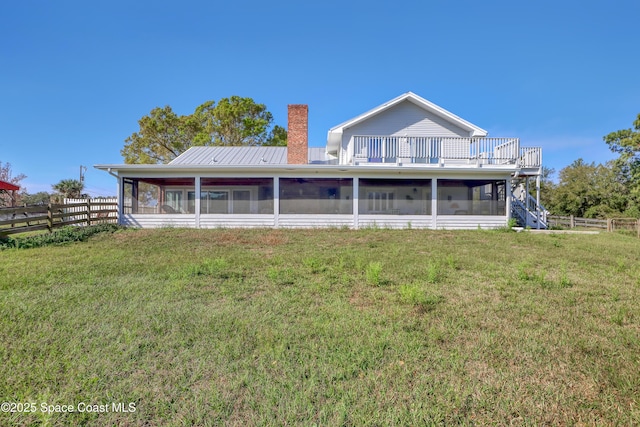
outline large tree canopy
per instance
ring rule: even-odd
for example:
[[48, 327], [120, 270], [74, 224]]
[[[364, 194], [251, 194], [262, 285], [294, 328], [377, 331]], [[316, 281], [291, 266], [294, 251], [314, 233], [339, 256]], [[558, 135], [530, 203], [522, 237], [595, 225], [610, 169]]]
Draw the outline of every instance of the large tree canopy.
[[640, 196], [640, 113], [633, 123], [634, 128], [615, 131], [610, 133], [603, 138], [612, 152], [619, 154], [619, 158], [616, 161], [616, 165], [631, 188], [631, 190], [636, 196]]
[[121, 152], [126, 163], [167, 163], [192, 146], [244, 146], [267, 145], [286, 145], [286, 130], [278, 125], [271, 128], [273, 117], [264, 104], [256, 104], [252, 98], [233, 97], [220, 99], [217, 105], [212, 101], [208, 101], [197, 107], [192, 115], [180, 116], [174, 113], [170, 106], [162, 108], [154, 108], [149, 115], [139, 119], [140, 130], [125, 140], [125, 146]]
[[586, 163], [580, 158], [560, 171], [558, 183], [547, 186], [544, 198], [545, 205], [553, 214], [566, 215], [573, 215], [581, 217], [640, 217], [640, 113], [633, 124], [633, 129], [625, 129], [612, 132], [603, 137], [612, 152], [619, 154], [618, 158], [605, 164]]
[[52, 186], [53, 189], [65, 198], [78, 198], [83, 197], [82, 192], [84, 189], [84, 183], [74, 179], [64, 179], [53, 185]]
[[126, 163], [138, 164], [167, 163], [191, 146], [192, 142], [205, 128], [192, 116], [177, 116], [169, 105], [163, 108], [154, 108], [150, 113], [139, 120], [140, 129], [125, 140], [126, 144], [121, 152]]

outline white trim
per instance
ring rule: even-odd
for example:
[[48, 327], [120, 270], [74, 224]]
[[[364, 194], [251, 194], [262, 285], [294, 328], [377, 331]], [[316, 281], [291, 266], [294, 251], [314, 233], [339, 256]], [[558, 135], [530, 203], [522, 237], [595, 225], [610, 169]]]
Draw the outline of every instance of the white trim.
[[[195, 194], [194, 196], [195, 198], [194, 202], [196, 228], [200, 228], [200, 220], [201, 190], [201, 178], [198, 174], [195, 178]], [[188, 192], [187, 194], [187, 204], [188, 202]]]
[[273, 179], [273, 200], [274, 222], [274, 228], [279, 228], [280, 206], [280, 177], [276, 175]]
[[359, 177], [354, 177], [352, 182], [353, 194], [352, 198], [353, 204], [352, 210], [353, 216], [353, 228], [358, 230], [359, 226]]

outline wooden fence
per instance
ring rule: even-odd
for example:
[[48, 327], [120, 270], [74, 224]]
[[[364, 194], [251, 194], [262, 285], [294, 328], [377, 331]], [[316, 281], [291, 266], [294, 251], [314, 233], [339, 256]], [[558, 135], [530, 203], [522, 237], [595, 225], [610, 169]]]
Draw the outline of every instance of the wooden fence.
[[66, 199], [64, 204], [51, 204], [39, 206], [29, 206], [0, 209], [0, 236], [39, 230], [47, 230], [51, 232], [56, 228], [72, 225], [90, 225], [100, 223], [117, 223], [117, 203], [115, 199], [76, 199], [72, 200]]
[[596, 228], [605, 230], [610, 232], [613, 231], [627, 230], [636, 231], [640, 238], [640, 219], [630, 218], [614, 218], [604, 219], [582, 218], [571, 216], [561, 216], [549, 215], [547, 218], [549, 227], [563, 227], [572, 229], [575, 228]]

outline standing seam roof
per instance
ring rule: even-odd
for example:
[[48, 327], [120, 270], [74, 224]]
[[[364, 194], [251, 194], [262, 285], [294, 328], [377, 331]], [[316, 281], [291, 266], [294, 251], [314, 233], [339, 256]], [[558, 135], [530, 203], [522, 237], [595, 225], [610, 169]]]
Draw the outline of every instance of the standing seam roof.
[[169, 163], [173, 165], [210, 165], [214, 166], [219, 165], [282, 165], [287, 164], [287, 147], [271, 147], [257, 146], [255, 147], [192, 147]]

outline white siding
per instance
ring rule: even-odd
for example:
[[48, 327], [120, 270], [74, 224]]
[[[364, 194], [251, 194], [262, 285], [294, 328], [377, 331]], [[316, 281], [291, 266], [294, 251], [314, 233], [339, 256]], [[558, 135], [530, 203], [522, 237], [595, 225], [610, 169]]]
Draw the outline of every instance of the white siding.
[[432, 216], [414, 216], [404, 215], [400, 216], [396, 215], [364, 215], [359, 215], [358, 226], [360, 228], [374, 227], [399, 229], [416, 228], [432, 228]]
[[122, 218], [120, 224], [128, 226], [146, 228], [173, 227], [195, 227], [195, 214], [182, 214], [178, 215], [172, 214], [125, 214]]
[[[358, 215], [358, 228], [376, 227], [398, 229], [414, 228], [461, 229], [489, 229], [503, 227], [507, 224], [507, 216], [477, 216], [455, 215], [439, 215], [434, 228], [431, 216], [388, 215]], [[274, 215], [200, 215], [200, 228], [271, 228], [275, 226]], [[312, 228], [345, 227], [354, 228], [354, 215], [280, 215], [278, 222], [280, 228]], [[176, 227], [195, 228], [195, 215], [130, 214], [125, 214], [120, 222], [124, 225], [145, 228]]]
[[465, 215], [441, 215], [437, 217], [437, 229], [478, 229], [479, 226], [482, 229], [491, 229], [507, 226], [507, 216]]
[[357, 124], [350, 128], [344, 130], [342, 142], [342, 151], [348, 150], [348, 145], [352, 136], [359, 135], [402, 136], [410, 136], [469, 137], [469, 132], [417, 106], [409, 101], [405, 101], [372, 117], [368, 120]]
[[316, 228], [339, 227], [353, 227], [354, 222], [353, 215], [294, 215], [286, 214], [279, 216], [278, 223], [280, 228]]
[[200, 217], [200, 228], [273, 228], [275, 225], [274, 215], [223, 215], [201, 214]]

